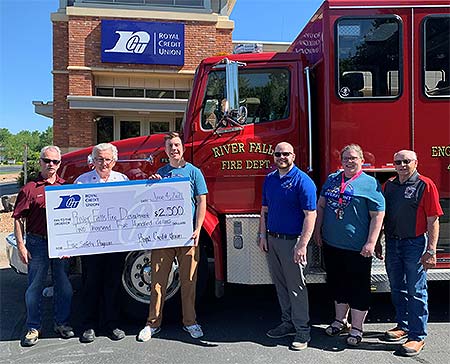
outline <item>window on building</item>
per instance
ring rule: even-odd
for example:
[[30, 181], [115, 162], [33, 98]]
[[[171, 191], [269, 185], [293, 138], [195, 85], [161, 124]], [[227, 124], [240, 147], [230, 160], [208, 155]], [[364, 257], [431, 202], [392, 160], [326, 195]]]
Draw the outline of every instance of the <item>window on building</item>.
[[110, 4], [140, 5], [163, 6], [167, 6], [190, 7], [204, 7], [204, 0], [69, 0], [68, 6], [74, 3], [87, 3]]
[[422, 25], [424, 51], [423, 56], [424, 71], [423, 84], [424, 93], [430, 97], [446, 97], [450, 96], [450, 80], [449, 76], [450, 72], [449, 52], [450, 46], [449, 38], [450, 30], [450, 16], [446, 15], [440, 16], [430, 16], [425, 19]]
[[[239, 89], [240, 105], [245, 106], [248, 111], [247, 124], [259, 123], [273, 121], [287, 118], [289, 114], [289, 104], [290, 74], [289, 70], [282, 68], [276, 68], [272, 69], [251, 69], [239, 70]], [[201, 125], [204, 130], [214, 129], [220, 119], [223, 115], [222, 105], [225, 99], [225, 70], [213, 70], [208, 76], [208, 80], [206, 92], [203, 103]]]
[[179, 117], [181, 118], [175, 118], [175, 131], [179, 132], [180, 134], [181, 130], [181, 126], [183, 121], [183, 118]]
[[146, 89], [145, 92], [145, 96], [148, 98], [160, 98], [173, 99], [174, 97], [174, 90], [160, 90]]
[[188, 91], [176, 90], [175, 93], [175, 98], [178, 99], [188, 99], [189, 97], [190, 92]]
[[336, 92], [343, 99], [350, 99], [366, 97], [397, 97], [401, 91], [401, 26], [400, 21], [396, 16], [388, 17], [362, 18], [340, 18], [336, 24], [336, 34], [337, 40], [336, 45], [337, 63]]
[[120, 89], [116, 88], [115, 91], [115, 97], [140, 97], [138, 98], [144, 97], [144, 90], [142, 89]]
[[204, 7], [204, 0], [142, 0], [147, 4], [152, 5], [169, 6], [190, 7]]
[[120, 122], [120, 139], [125, 139], [140, 136], [141, 134], [141, 125], [140, 121], [127, 121], [123, 120], [121, 121]]
[[170, 123], [168, 122], [150, 122], [150, 132], [151, 134], [162, 133], [166, 133], [170, 131]]
[[121, 97], [139, 97], [154, 98], [177, 99], [188, 99], [190, 91], [186, 90], [153, 89], [126, 88], [100, 87], [96, 87], [96, 96]]
[[112, 116], [103, 116], [101, 117], [96, 119], [97, 135], [97, 143], [102, 143], [109, 142], [113, 140], [114, 140], [114, 120]]
[[96, 96], [106, 96], [110, 97], [114, 96], [114, 92], [113, 88], [97, 88], [96, 91]]

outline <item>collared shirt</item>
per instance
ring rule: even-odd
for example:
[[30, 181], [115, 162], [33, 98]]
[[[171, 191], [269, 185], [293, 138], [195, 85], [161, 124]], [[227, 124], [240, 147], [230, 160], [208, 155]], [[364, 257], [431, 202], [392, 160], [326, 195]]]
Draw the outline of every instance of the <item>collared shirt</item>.
[[77, 184], [100, 183], [111, 182], [128, 181], [128, 177], [125, 175], [119, 172], [113, 171], [111, 171], [107, 181], [103, 181], [95, 169], [93, 170], [85, 173], [81, 175], [76, 179], [74, 183]]
[[316, 210], [316, 186], [309, 176], [294, 165], [292, 169], [285, 175], [281, 177], [278, 170], [272, 172], [267, 175], [264, 182], [263, 189], [262, 205], [268, 207], [268, 212], [266, 226], [269, 231], [276, 233], [291, 235], [301, 235], [304, 218], [304, 210]]
[[13, 218], [17, 219], [22, 218], [26, 219], [26, 232], [29, 233], [45, 236], [47, 235], [46, 213], [45, 186], [50, 186], [61, 185], [65, 183], [65, 180], [57, 176], [55, 182], [52, 184], [43, 178], [41, 174], [39, 174], [38, 178], [29, 182], [20, 190], [14, 207]]
[[443, 215], [443, 211], [439, 203], [439, 196], [437, 188], [433, 181], [415, 171], [411, 177], [401, 185], [398, 176], [390, 179], [384, 184], [384, 194], [386, 199], [385, 232], [386, 236], [390, 238], [401, 239], [417, 237], [424, 234], [427, 230], [427, 217], [438, 216]]

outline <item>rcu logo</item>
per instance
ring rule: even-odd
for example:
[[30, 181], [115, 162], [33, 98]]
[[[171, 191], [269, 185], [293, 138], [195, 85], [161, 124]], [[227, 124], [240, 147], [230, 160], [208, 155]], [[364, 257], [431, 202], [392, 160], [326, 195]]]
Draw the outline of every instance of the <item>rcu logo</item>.
[[124, 53], [131, 53], [142, 54], [145, 50], [150, 41], [150, 36], [147, 32], [143, 31], [134, 32], [128, 31], [117, 31], [114, 33], [119, 34], [119, 38], [116, 43], [112, 49], [106, 50], [103, 52]]
[[77, 208], [78, 205], [81, 199], [81, 196], [79, 195], [68, 195], [64, 196], [59, 196], [62, 200], [59, 206], [54, 209], [68, 209]]

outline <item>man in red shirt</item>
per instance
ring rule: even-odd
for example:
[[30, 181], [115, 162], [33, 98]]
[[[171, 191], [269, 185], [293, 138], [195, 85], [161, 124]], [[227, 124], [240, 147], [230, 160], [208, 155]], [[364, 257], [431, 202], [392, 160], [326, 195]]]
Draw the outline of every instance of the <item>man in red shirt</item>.
[[386, 268], [389, 278], [393, 303], [395, 307], [397, 326], [385, 332], [385, 339], [389, 341], [398, 341], [407, 338], [406, 342], [400, 347], [398, 354], [405, 356], [414, 356], [419, 354], [424, 345], [424, 340], [427, 335], [428, 310], [427, 279], [426, 271], [436, 265], [436, 249], [439, 233], [439, 216], [444, 215], [439, 202], [439, 195], [436, 187], [432, 180], [419, 174], [417, 170], [418, 162], [416, 152], [409, 150], [402, 150], [394, 154], [394, 164], [398, 176], [387, 181], [384, 187], [384, 191], [386, 203], [385, 225], [386, 247]]
[[39, 176], [25, 185], [20, 191], [17, 198], [13, 214], [14, 222], [14, 230], [19, 256], [22, 262], [28, 266], [28, 287], [25, 294], [27, 313], [27, 332], [22, 342], [23, 346], [32, 346], [36, 344], [39, 338], [41, 325], [41, 313], [42, 291], [46, 282], [49, 267], [51, 267], [54, 290], [54, 331], [63, 338], [69, 338], [74, 336], [73, 330], [68, 324], [71, 307], [72, 293], [72, 287], [67, 275], [68, 271], [68, 259], [50, 259], [48, 252], [45, 195], [45, 186], [60, 185], [66, 182], [57, 175], [61, 160], [61, 154], [58, 146], [47, 146], [42, 148], [39, 161], [41, 169]]

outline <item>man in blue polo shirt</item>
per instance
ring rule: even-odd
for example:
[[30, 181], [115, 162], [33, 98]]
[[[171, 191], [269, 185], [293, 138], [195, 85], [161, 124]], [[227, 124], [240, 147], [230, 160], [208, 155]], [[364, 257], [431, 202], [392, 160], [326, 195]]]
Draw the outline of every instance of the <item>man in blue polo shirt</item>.
[[279, 338], [291, 335], [295, 337], [290, 347], [293, 350], [302, 350], [307, 348], [310, 336], [308, 296], [304, 274], [304, 269], [307, 263], [307, 246], [312, 234], [316, 218], [316, 187], [311, 179], [294, 164], [295, 156], [292, 145], [282, 141], [275, 147], [274, 159], [277, 169], [266, 176], [263, 188], [263, 193], [260, 223], [259, 246], [261, 250], [268, 253], [269, 268], [275, 285], [281, 310], [281, 324], [267, 332], [267, 336], [273, 338]]

